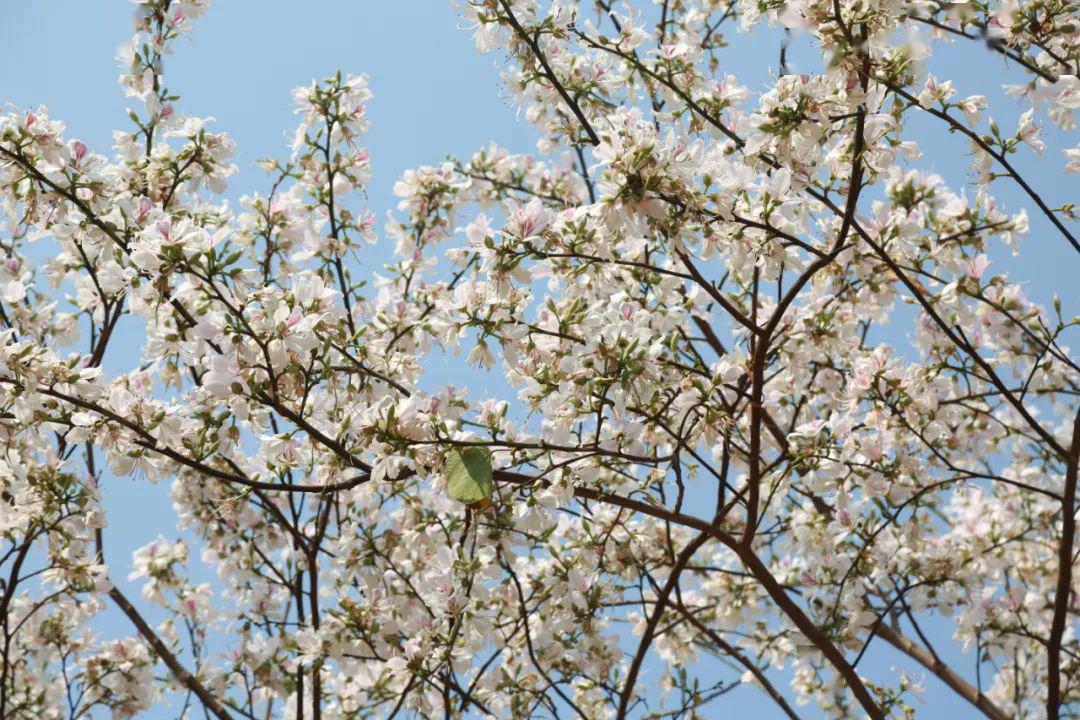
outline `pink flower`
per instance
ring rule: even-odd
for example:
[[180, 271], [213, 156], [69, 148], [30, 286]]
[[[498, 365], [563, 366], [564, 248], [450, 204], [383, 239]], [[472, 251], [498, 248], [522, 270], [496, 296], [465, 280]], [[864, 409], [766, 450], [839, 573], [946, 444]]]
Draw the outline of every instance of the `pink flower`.
[[151, 211], [153, 206], [151, 200], [145, 196], [139, 198], [139, 207], [137, 213], [137, 218], [139, 222], [143, 221]]
[[964, 262], [967, 276], [976, 280], [980, 279], [987, 268], [991, 263], [986, 254], [980, 254], [974, 258]]

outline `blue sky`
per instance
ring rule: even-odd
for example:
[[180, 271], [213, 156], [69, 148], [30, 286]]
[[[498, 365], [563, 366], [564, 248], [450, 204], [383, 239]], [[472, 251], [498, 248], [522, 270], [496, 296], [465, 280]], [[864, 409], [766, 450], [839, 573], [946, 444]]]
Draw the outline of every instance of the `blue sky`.
[[[225, 130], [238, 142], [238, 171], [227, 195], [234, 203], [244, 193], [266, 190], [265, 176], [253, 165], [259, 157], [287, 155], [290, 130], [295, 124], [289, 90], [337, 71], [368, 74], [375, 97], [368, 107], [372, 125], [367, 141], [373, 156], [374, 177], [369, 186], [369, 202], [380, 222], [396, 203], [391, 186], [406, 168], [440, 162], [448, 153], [466, 157], [493, 140], [515, 152], [533, 152], [536, 136], [507, 99], [497, 80], [502, 55], [479, 56], [448, 0], [307, 0], [303, 2], [218, 0], [164, 66], [169, 87], [183, 96], [179, 106], [188, 114], [215, 117], [214, 130]], [[33, 3], [0, 0], [0, 49], [0, 100], [23, 108], [45, 104], [53, 116], [66, 121], [69, 137], [78, 137], [98, 152], [109, 152], [114, 128], [126, 127], [126, 100], [116, 82], [115, 52], [131, 33], [132, 4], [123, 0], [39, 0]], [[106, 494], [111, 513], [106, 545], [113, 565], [125, 564], [132, 550], [159, 535], [175, 536], [167, 486], [112, 478]], [[1036, 219], [1022, 259], [1014, 265], [1000, 249], [993, 256], [1031, 282], [1035, 297], [1048, 302], [1053, 288], [1069, 288], [1064, 240], [1047, 231], [1047, 224]], [[1016, 118], [1016, 105], [994, 89], [1005, 74], [997, 58], [974, 46], [944, 53], [939, 63], [956, 82], [961, 94], [987, 93], [1000, 118]], [[732, 35], [727, 69], [757, 92], [776, 65], [777, 47], [772, 38]], [[964, 182], [965, 144], [925, 122], [918, 136], [927, 155], [921, 165], [943, 173], [955, 188]], [[1050, 200], [1080, 199], [1061, 173], [1060, 144], [1051, 132], [1048, 165], [1036, 175], [1048, 187]], [[754, 712], [760, 720], [779, 716], [771, 704], [745, 688], [722, 700], [717, 708]], [[968, 707], [948, 698], [929, 679], [925, 717], [968, 716]], [[137, 355], [141, 338], [130, 332], [119, 338], [109, 353], [128, 360]], [[1024, 198], [1004, 184], [997, 195], [1014, 209]], [[885, 669], [896, 661], [887, 652], [868, 658], [869, 668]], [[102, 631], [129, 634], [122, 618], [106, 618]], [[796, 40], [793, 57], [811, 67], [809, 46]], [[898, 328], [887, 341], [903, 344], [904, 331]], [[113, 571], [121, 585], [126, 585], [126, 568]], [[154, 711], [143, 718], [174, 717], [167, 711]], [[1034, 169], [1036, 160], [1024, 157], [1019, 166]], [[470, 395], [482, 398], [485, 389], [476, 387]]]

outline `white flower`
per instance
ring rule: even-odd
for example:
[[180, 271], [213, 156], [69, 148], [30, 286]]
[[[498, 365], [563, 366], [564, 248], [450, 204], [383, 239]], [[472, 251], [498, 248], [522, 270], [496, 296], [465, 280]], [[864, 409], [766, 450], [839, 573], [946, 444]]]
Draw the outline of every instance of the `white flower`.
[[27, 296], [27, 290], [24, 284], [18, 280], [12, 280], [5, 284], [3, 292], [3, 298], [5, 302], [12, 304], [21, 302]]
[[1025, 112], [1020, 118], [1017, 133], [1017, 137], [1027, 144], [1038, 153], [1041, 154], [1047, 146], [1039, 136], [1039, 129], [1035, 124], [1033, 120], [1034, 114], [1034, 109]]
[[1067, 173], [1080, 173], [1080, 145], [1076, 146], [1078, 147], [1066, 149], [1063, 151], [1066, 156], [1067, 160], [1064, 170]]

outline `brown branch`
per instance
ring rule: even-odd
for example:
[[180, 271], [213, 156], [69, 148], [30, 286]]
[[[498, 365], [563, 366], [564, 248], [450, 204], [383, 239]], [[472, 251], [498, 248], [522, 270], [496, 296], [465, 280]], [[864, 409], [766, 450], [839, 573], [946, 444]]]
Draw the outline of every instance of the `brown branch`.
[[1038, 194], [1009, 162], [1003, 152], [997, 152], [975, 132], [944, 111], [921, 104], [918, 99], [899, 86], [883, 78], [874, 78], [897, 95], [905, 99], [912, 105], [944, 121], [953, 129], [965, 135], [1004, 168], [1006, 172], [1036, 204], [1042, 212], [1056, 228], [1069, 242], [1076, 251], [1080, 253], [1080, 243], [1064, 225]]
[[888, 625], [883, 623], [877, 630], [877, 635], [894, 647], [918, 662], [937, 677], [955, 692], [978, 709], [991, 720], [1009, 720], [1009, 716], [1002, 710], [941, 660]]
[[691, 613], [682, 603], [677, 601], [674, 606], [690, 624], [694, 626], [697, 630], [708, 637], [710, 641], [724, 651], [724, 653], [736, 660], [752, 674], [763, 689], [780, 707], [787, 716], [793, 720], [801, 720], [787, 701], [769, 680], [760, 667], [752, 661], [736, 647], [725, 640]]
[[1048, 671], [1047, 716], [1048, 720], [1057, 720], [1060, 716], [1061, 694], [1061, 679], [1060, 674], [1062, 640], [1066, 627], [1068, 610], [1072, 592], [1072, 574], [1073, 552], [1076, 530], [1075, 499], [1080, 461], [1080, 410], [1075, 417], [1069, 458], [1066, 471], [1062, 511], [1062, 536], [1058, 556], [1058, 577], [1055, 592], [1053, 618], [1047, 648]]
[[761, 334], [762, 330], [749, 318], [721, 294], [713, 284], [706, 279], [692, 262], [687, 254], [681, 250], [676, 249], [675, 252], [697, 284], [709, 294], [729, 315], [755, 335]]
[[925, 290], [910, 279], [892, 257], [887, 254], [883, 247], [874, 241], [865, 230], [856, 224], [855, 228], [860, 236], [874, 251], [890, 270], [912, 294], [914, 298], [955, 347], [964, 352], [986, 374], [988, 381], [1000, 391], [1004, 399], [1015, 408], [1031, 429], [1060, 457], [1065, 458], [1069, 455], [1052, 434], [1036, 421], [1024, 404], [1010, 392], [993, 368], [963, 336], [943, 319], [925, 295]]
[[[754, 552], [729, 533], [700, 518], [672, 511], [664, 507], [590, 488], [577, 487], [574, 491], [576, 497], [610, 504], [707, 533], [734, 552], [745, 567], [762, 586], [779, 608], [805, 637], [816, 646], [841, 676], [856, 699], [873, 720], [887, 720], [885, 715], [854, 668], [828, 636], [787, 593], [768, 568]], [[532, 483], [535, 479], [519, 473], [497, 470], [493, 474], [498, 480], [519, 485]]]
[[204, 685], [182, 665], [176, 657], [149, 625], [138, 611], [123, 594], [119, 589], [114, 586], [109, 589], [109, 596], [131, 621], [145, 641], [150, 644], [158, 658], [162, 660], [175, 678], [197, 696], [207, 710], [214, 714], [220, 720], [233, 720], [231, 716], [220, 701], [206, 689]]
[[695, 553], [711, 538], [708, 533], [701, 533], [680, 552], [664, 586], [659, 593], [634, 657], [628, 671], [620, 696], [616, 719], [622, 720], [626, 718], [629, 707], [629, 702], [642, 665], [656, 632], [657, 627], [668, 605], [669, 597], [676, 587], [682, 572]]
[[[205, 475], [228, 482], [233, 482], [246, 487], [263, 490], [308, 493], [322, 493], [350, 489], [369, 480], [370, 475], [366, 474], [337, 483], [322, 485], [302, 485], [287, 483], [277, 483], [253, 480], [240, 474], [226, 472], [184, 455], [168, 447], [160, 446], [154, 436], [132, 421], [98, 404], [49, 388], [40, 387], [35, 390], [42, 394], [101, 415], [105, 418], [126, 428], [136, 434], [140, 439], [133, 441], [136, 445]], [[10, 378], [0, 377], [0, 383], [6, 383], [25, 389], [24, 385], [18, 381]]]
[[595, 146], [600, 144], [600, 139], [594, 130], [578, 104], [571, 96], [555, 75], [546, 58], [535, 39], [530, 36], [515, 17], [507, 0], [500, 0], [507, 15], [507, 20], [518, 36], [530, 49], [543, 69], [543, 73], [581, 124], [589, 139], [590, 144]]
[[[1058, 77], [1038, 66], [1030, 59], [1022, 54], [1011, 50], [1002, 42], [985, 38], [985, 44], [987, 48], [1020, 65], [1032, 73], [1049, 82], [1053, 83], [1057, 81]], [[915, 21], [957, 36], [977, 41], [983, 38], [947, 24], [932, 18], [913, 15], [908, 15], [907, 19]], [[975, 23], [985, 35], [987, 27], [981, 23]]]

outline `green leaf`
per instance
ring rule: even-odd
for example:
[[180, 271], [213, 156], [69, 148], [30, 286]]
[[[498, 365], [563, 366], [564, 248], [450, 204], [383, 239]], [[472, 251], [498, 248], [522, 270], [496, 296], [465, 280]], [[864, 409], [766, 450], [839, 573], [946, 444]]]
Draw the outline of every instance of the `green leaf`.
[[493, 488], [493, 481], [490, 454], [487, 449], [479, 447], [472, 447], [459, 451], [454, 449], [448, 454], [445, 465], [448, 492], [452, 498], [467, 505], [471, 508], [478, 509], [485, 507], [489, 504]]

